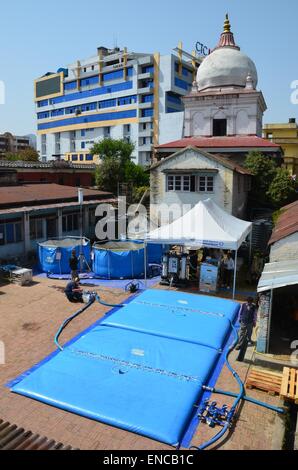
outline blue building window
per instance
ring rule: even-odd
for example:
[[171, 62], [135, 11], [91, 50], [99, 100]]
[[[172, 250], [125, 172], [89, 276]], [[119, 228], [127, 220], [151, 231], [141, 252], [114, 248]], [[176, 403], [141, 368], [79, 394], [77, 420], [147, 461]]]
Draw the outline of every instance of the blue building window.
[[77, 88], [77, 82], [75, 81], [70, 82], [64, 83], [64, 90], [66, 91], [73, 90]]
[[93, 161], [94, 156], [91, 154], [87, 154], [86, 157], [86, 161]]
[[142, 73], [153, 73], [154, 71], [154, 66], [152, 65], [148, 66], [146, 66], [142, 67]]
[[106, 81], [118, 79], [123, 78], [123, 69], [112, 72], [106, 73], [103, 74], [103, 80]]
[[86, 136], [86, 131], [87, 130], [83, 129], [81, 131], [81, 136], [84, 137]]
[[[61, 119], [50, 122], [38, 124], [38, 130], [49, 129], [58, 127], [62, 126], [75, 125], [89, 123], [93, 123], [108, 120], [126, 119], [133, 118], [137, 117], [137, 113], [136, 109], [129, 109], [129, 110], [113, 112], [109, 112], [98, 114], [93, 114], [85, 116], [73, 116], [75, 117]], [[153, 110], [150, 109], [142, 111], [149, 111], [153, 112]]]
[[44, 119], [49, 118], [50, 115], [49, 112], [41, 112], [43, 113], [38, 113], [37, 115], [38, 119]]
[[116, 99], [112, 99], [108, 100], [104, 100], [98, 103], [100, 109], [105, 108], [112, 107], [116, 106]]
[[181, 111], [176, 109], [169, 107], [168, 106], [166, 112], [169, 113], [179, 112]]
[[48, 106], [49, 102], [49, 100], [45, 99], [47, 100], [42, 100], [38, 102], [37, 106], [40, 107]]
[[97, 108], [97, 104], [95, 101], [94, 103], [90, 103], [81, 105], [81, 111], [84, 112], [94, 110], [98, 109]]
[[51, 117], [55, 117], [57, 116], [64, 115], [64, 109], [59, 109], [51, 111]]
[[133, 85], [132, 81], [127, 81], [115, 84], [92, 89], [64, 95], [63, 96], [50, 99], [49, 104], [56, 104], [76, 100], [87, 98], [91, 97], [105, 94], [109, 94], [120, 91], [132, 89]]
[[133, 75], [133, 67], [129, 67], [128, 69], [127, 67], [127, 75], [128, 77], [132, 77]]
[[84, 143], [86, 142], [81, 142], [81, 149], [85, 149], [86, 144]]
[[176, 86], [183, 89], [187, 91], [191, 86], [191, 84], [187, 82], [186, 82], [183, 80], [176, 77], [175, 78], [175, 86]]
[[152, 94], [148, 95], [143, 95], [142, 99], [142, 103], [146, 103], [153, 102], [154, 100], [154, 95]]
[[80, 154], [80, 161], [84, 161], [84, 155], [82, 154]]
[[153, 117], [153, 109], [149, 108], [151, 109], [143, 109], [141, 112], [141, 116], [144, 117]]
[[132, 104], [136, 103], [137, 99], [137, 97], [136, 95], [132, 95], [134, 96], [130, 96], [121, 98], [118, 99], [118, 104], [119, 106]]
[[78, 155], [77, 154], [73, 154], [72, 157], [72, 161], [78, 161]]
[[177, 95], [171, 94], [169, 91], [167, 94], [167, 100], [170, 102], [174, 103], [178, 105], [181, 105], [181, 98]]
[[83, 79], [80, 80], [80, 85], [81, 87], [93, 85], [98, 83], [99, 82], [99, 78], [97, 74], [96, 76], [94, 76]]

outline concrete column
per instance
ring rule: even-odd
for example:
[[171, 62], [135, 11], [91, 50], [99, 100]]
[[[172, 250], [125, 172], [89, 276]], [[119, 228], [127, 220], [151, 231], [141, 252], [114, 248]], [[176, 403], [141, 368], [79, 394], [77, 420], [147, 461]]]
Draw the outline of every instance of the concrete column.
[[24, 212], [23, 219], [24, 237], [24, 254], [27, 255], [31, 248], [30, 233], [30, 217], [29, 213]]
[[62, 220], [62, 208], [58, 208], [57, 212], [58, 218], [57, 231], [58, 237], [61, 237], [61, 239], [63, 235]]

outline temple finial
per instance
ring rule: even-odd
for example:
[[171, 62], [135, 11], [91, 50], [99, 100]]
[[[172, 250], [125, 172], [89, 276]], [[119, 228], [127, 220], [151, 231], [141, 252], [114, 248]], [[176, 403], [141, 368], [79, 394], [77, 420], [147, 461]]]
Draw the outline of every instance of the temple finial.
[[224, 33], [228, 33], [231, 32], [231, 27], [228, 14], [226, 14], [226, 18], [224, 24]]

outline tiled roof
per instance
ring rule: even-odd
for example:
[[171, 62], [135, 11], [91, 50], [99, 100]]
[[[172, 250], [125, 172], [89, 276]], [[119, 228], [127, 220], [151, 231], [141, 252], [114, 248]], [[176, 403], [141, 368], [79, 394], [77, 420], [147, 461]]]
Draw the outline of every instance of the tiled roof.
[[[21, 185], [0, 187], [0, 208], [9, 207], [7, 208], [25, 206], [29, 204], [38, 205], [51, 202], [67, 202], [76, 201], [78, 198], [78, 188], [56, 184], [25, 184]], [[94, 199], [100, 200], [112, 196], [111, 193], [90, 189], [84, 189], [83, 191], [85, 200]]]
[[273, 148], [277, 150], [280, 148], [279, 146], [266, 139], [256, 136], [237, 136], [231, 137], [227, 136], [225, 137], [187, 137], [182, 139], [157, 146], [156, 149], [177, 148], [183, 148], [188, 146], [192, 146], [200, 148], [249, 148]]
[[75, 164], [70, 162], [64, 161], [35, 162], [25, 161], [17, 161], [1, 160], [0, 158], [0, 168], [16, 168], [16, 169], [20, 168], [39, 169], [52, 169], [63, 170], [72, 169], [70, 170], [76, 169], [93, 170], [96, 168], [95, 164]]
[[269, 244], [270, 245], [276, 242], [285, 238], [286, 237], [298, 232], [298, 201], [282, 208], [282, 212], [273, 231]]

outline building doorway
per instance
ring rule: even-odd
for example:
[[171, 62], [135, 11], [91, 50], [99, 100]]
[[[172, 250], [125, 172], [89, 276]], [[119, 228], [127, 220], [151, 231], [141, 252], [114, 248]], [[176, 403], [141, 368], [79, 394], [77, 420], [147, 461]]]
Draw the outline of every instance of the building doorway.
[[226, 136], [227, 134], [227, 119], [213, 119], [213, 136]]

